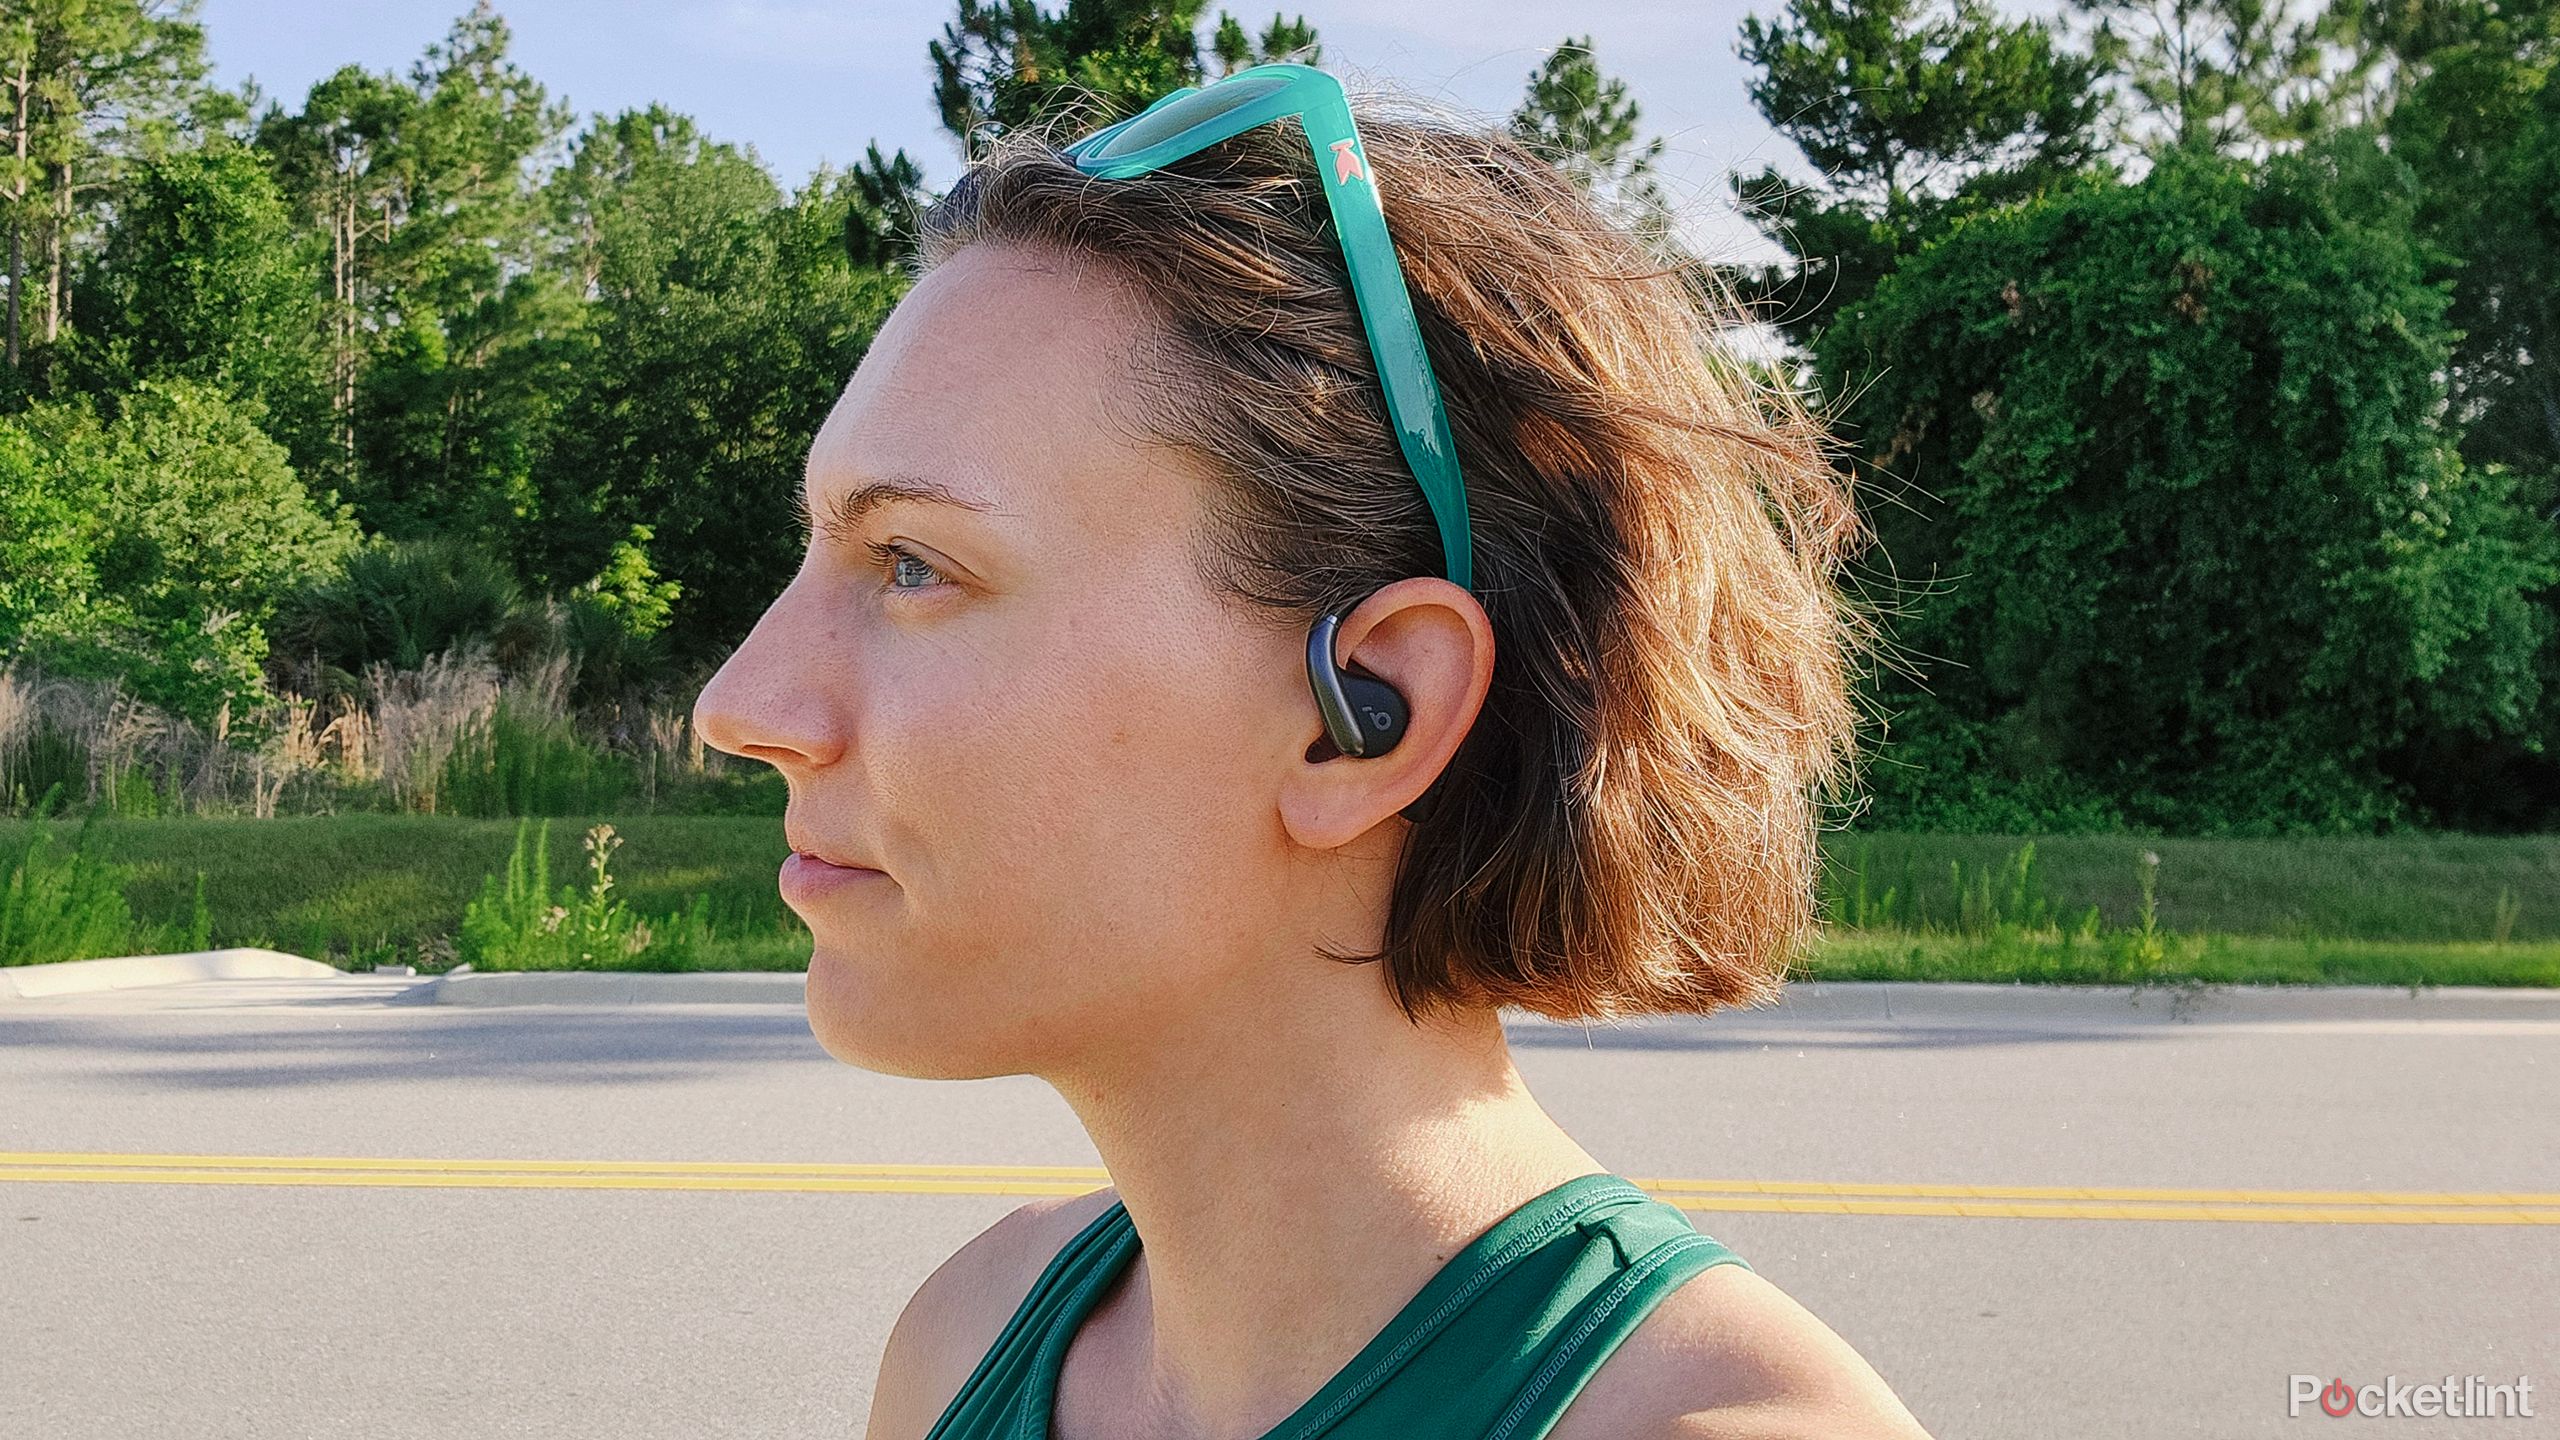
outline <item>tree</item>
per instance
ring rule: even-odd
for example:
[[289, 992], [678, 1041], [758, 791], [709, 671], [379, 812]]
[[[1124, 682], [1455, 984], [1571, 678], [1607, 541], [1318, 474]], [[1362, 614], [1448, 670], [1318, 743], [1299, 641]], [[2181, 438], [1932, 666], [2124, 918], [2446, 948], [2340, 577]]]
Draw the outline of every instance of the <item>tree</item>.
[[2453, 323], [2463, 332], [2451, 363], [2456, 420], [2465, 427], [2465, 454], [2475, 462], [2503, 462], [2542, 478], [2540, 498], [2547, 518], [2560, 518], [2560, 370], [2550, 362], [2560, 351], [2560, 171], [2560, 10], [2546, 8], [2525, 22], [2485, 16], [2463, 39], [2403, 60], [2406, 95], [2384, 122], [2392, 153], [2410, 164], [2425, 199], [2413, 212], [2416, 230], [2441, 251], [2440, 276], [2454, 281]]
[[658, 297], [670, 290], [732, 289], [760, 259], [765, 215], [781, 203], [781, 191], [759, 162], [733, 146], [707, 139], [691, 118], [654, 104], [595, 124], [582, 135], [569, 163], [549, 183], [545, 196], [551, 227], [581, 295], [589, 298]]
[[1529, 78], [1525, 96], [1509, 118], [1510, 133], [1561, 167], [1618, 223], [1630, 228], [1658, 253], [1672, 254], [1675, 217], [1660, 185], [1657, 165], [1665, 144], [1660, 138], [1637, 145], [1640, 108], [1628, 95], [1625, 82], [1606, 77], [1598, 67], [1589, 35], [1564, 40]]
[[559, 271], [544, 266], [542, 185], [572, 117], [509, 57], [510, 31], [486, 0], [481, 0], [400, 79], [345, 69], [313, 89], [300, 115], [270, 111], [258, 133], [306, 213], [327, 223], [332, 247], [333, 373], [340, 446], [338, 481], [372, 530], [403, 537], [453, 526], [503, 535], [532, 491], [531, 466], [581, 350], [582, 307]]
[[196, 378], [250, 402], [269, 434], [285, 443], [297, 465], [327, 459], [329, 434], [321, 302], [309, 281], [319, 259], [318, 240], [299, 226], [260, 155], [225, 139], [144, 165], [132, 178], [104, 244], [78, 286], [89, 321], [71, 344], [77, 387], [102, 397], [120, 394], [145, 379]]
[[332, 472], [339, 483], [352, 486], [356, 477], [356, 390], [390, 289], [378, 251], [409, 212], [408, 178], [398, 145], [418, 101], [418, 93], [395, 78], [348, 66], [312, 87], [299, 115], [272, 106], [256, 128], [257, 144], [273, 157], [281, 182], [309, 220], [323, 226], [327, 237], [329, 285], [327, 308], [331, 403], [338, 452]]
[[1754, 104], [1779, 132], [1789, 137], [1822, 177], [1810, 193], [1767, 165], [1757, 175], [1732, 175], [1731, 186], [1747, 217], [1794, 258], [1787, 264], [1728, 272], [1739, 296], [1774, 309], [1769, 320], [1799, 344], [1809, 344], [1840, 308], [1863, 297], [1902, 259], [1963, 214], [2020, 198], [2086, 168], [2096, 155], [2103, 107], [2096, 60], [2060, 49], [2051, 29], [2038, 21], [2002, 21], [1985, 0], [1792, 0], [1778, 19], [1745, 18], [1739, 53], [1760, 72], [1748, 85]]
[[487, 0], [479, 0], [412, 69], [408, 85], [419, 98], [403, 124], [399, 145], [409, 209], [387, 244], [404, 305], [425, 307], [438, 316], [467, 327], [472, 313], [501, 294], [515, 273], [531, 265], [537, 245], [544, 177], [574, 119], [571, 112], [510, 58], [510, 30]]
[[1211, 48], [1221, 65], [1223, 74], [1273, 61], [1288, 60], [1310, 65], [1322, 65], [1322, 48], [1315, 30], [1303, 17], [1285, 18], [1276, 11], [1258, 38], [1249, 35], [1241, 21], [1221, 10]]
[[[2391, 78], [2379, 93], [2399, 96], [2382, 118], [2393, 153], [2413, 168], [2418, 192], [2413, 228], [2436, 256], [2430, 275], [2451, 283], [2450, 321], [2460, 332], [2448, 366], [2449, 397], [2466, 464], [2514, 471], [2521, 504], [2549, 530], [2560, 534], [2560, 312], [2560, 48], [2560, 11], [2546, 5], [2469, 8], [2474, 23], [2425, 29], [2395, 38]], [[2560, 644], [2542, 657], [2545, 702], [2539, 732], [2518, 743], [2439, 747], [2411, 759], [2476, 781], [2476, 801], [2464, 821], [2484, 827], [2520, 828], [2560, 811]], [[2537, 596], [2545, 620], [2560, 625], [2560, 585]]]
[[2347, 52], [2347, 68], [2329, 79], [2334, 119], [2346, 124], [2382, 124], [2429, 69], [2437, 53], [2478, 44], [2501, 45], [2549, 28], [2555, 10], [2547, 0], [2353, 0], [2329, 0], [2329, 34]]
[[921, 169], [900, 149], [887, 159], [881, 156], [876, 141], [868, 144], [866, 158], [848, 173], [855, 190], [847, 212], [845, 242], [848, 255], [858, 266], [900, 266], [915, 253], [915, 224], [925, 198]]
[[542, 266], [543, 178], [572, 117], [508, 57], [509, 33], [486, 0], [480, 0], [412, 70], [411, 85], [421, 97], [403, 130], [399, 146], [410, 208], [383, 245], [395, 309], [357, 396], [362, 468], [350, 496], [373, 529], [398, 536], [460, 526], [484, 534], [505, 534], [533, 489], [531, 468], [584, 347], [582, 306], [555, 270]]
[[1890, 492], [1870, 510], [1895, 574], [1934, 588], [1898, 628], [1897, 644], [1944, 661], [1922, 691], [1883, 686], [1924, 745], [1897, 751], [1925, 769], [1880, 769], [1880, 824], [1961, 821], [1934, 806], [1972, 786], [1976, 807], [2042, 791], [2001, 823], [2053, 824], [2047, 805], [2139, 824], [2236, 831], [2359, 830], [2440, 819], [2461, 782], [2408, 762], [2427, 737], [2496, 737], [2526, 730], [2540, 701], [2534, 660], [2551, 627], [2528, 597], [2560, 577], [2560, 549], [2515, 506], [2510, 474], [2465, 468], [2441, 424], [2446, 298], [2410, 240], [2406, 174], [2367, 137], [2351, 134], [2259, 167], [2198, 151], [2171, 151], [2135, 186], [2089, 179], [2022, 206], [1968, 217], [1845, 312], [1819, 345], [1826, 392], [1856, 397], [1840, 418]]
[[[974, 159], [994, 136], [1061, 113], [1075, 117], [1075, 123], [1098, 126], [1137, 112], [1165, 93], [1206, 80], [1196, 33], [1204, 0], [1068, 0], [1061, 14], [1047, 14], [1035, 0], [960, 0], [959, 15], [927, 49], [935, 71], [935, 101], [946, 129], [961, 142], [963, 159]], [[1212, 52], [1227, 70], [1292, 56], [1311, 63], [1322, 53], [1313, 26], [1275, 14], [1256, 45], [1238, 21], [1221, 11]]]
[[[158, 152], [178, 129], [206, 71], [201, 27], [195, 23], [196, 0], [12, 0], [0, 13], [0, 199], [10, 231], [5, 356], [12, 368], [22, 364], [28, 344], [52, 345], [66, 326], [72, 249], [91, 203], [129, 161]], [[30, 298], [29, 279], [39, 274], [41, 289]]]
[[2337, 3], [2301, 16], [2284, 0], [2070, 0], [2081, 13], [2100, 17], [2091, 38], [2092, 53], [2121, 82], [2129, 125], [2119, 133], [2119, 142], [2150, 151], [2171, 147], [2232, 153], [2249, 144], [2301, 142], [2333, 127], [2334, 106], [2353, 79], [2329, 74], [2332, 44], [2354, 29], [2346, 7]]
[[789, 511], [807, 445], [903, 283], [892, 270], [850, 263], [843, 238], [866, 188], [856, 179], [823, 170], [788, 203], [752, 156], [702, 136], [690, 119], [653, 106], [593, 127], [555, 184], [556, 224], [592, 296], [594, 343], [537, 470], [541, 483], [520, 529], [524, 573], [557, 588], [631, 568], [612, 557], [616, 541], [649, 546], [644, 558], [676, 586], [665, 620], [669, 646], [685, 659], [708, 658], [738, 641], [797, 564], [798, 536], [772, 519]]

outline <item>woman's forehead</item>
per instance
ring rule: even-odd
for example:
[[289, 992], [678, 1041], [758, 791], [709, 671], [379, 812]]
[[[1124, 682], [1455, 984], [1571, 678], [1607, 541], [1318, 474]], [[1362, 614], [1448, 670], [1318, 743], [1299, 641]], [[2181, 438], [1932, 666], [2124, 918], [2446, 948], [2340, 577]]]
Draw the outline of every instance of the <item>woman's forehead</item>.
[[812, 446], [807, 469], [811, 506], [821, 512], [879, 482], [911, 480], [940, 485], [979, 508], [1026, 514], [1062, 507], [1125, 516], [1132, 506], [1162, 506], [1184, 477], [1168, 471], [1161, 448], [1140, 446], [1120, 420], [1133, 376], [1127, 351], [1144, 336], [1135, 306], [1103, 269], [1011, 247], [972, 246], [926, 274], [891, 313]]

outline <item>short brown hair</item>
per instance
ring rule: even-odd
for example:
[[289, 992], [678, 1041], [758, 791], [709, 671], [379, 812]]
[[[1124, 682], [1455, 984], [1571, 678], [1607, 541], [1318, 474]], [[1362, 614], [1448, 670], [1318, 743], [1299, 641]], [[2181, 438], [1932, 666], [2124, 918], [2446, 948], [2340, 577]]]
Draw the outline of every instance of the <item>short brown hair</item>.
[[[1710, 268], [1664, 261], [1607, 218], [1557, 166], [1508, 136], [1427, 115], [1391, 115], [1355, 94], [1363, 142], [1449, 416], [1472, 513], [1474, 588], [1496, 633], [1497, 663], [1483, 712], [1431, 792], [1401, 860], [1381, 951], [1329, 958], [1382, 965], [1387, 986], [1410, 1019], [1442, 1006], [1518, 1006], [1566, 1021], [1771, 1002], [1816, 925], [1821, 800], [1858, 754], [1851, 670], [1868, 621], [1832, 583], [1837, 565], [1867, 537], [1827, 433], [1795, 392], [1759, 382], [1716, 333], [1743, 315]], [[1004, 136], [919, 221], [918, 275], [972, 243], [1016, 244], [1102, 261], [1152, 300], [1161, 346], [1138, 361], [1153, 384], [1133, 404], [1146, 439], [1196, 453], [1224, 482], [1211, 501], [1201, 573], [1212, 588], [1296, 629], [1401, 577], [1443, 574], [1434, 518], [1398, 449], [1304, 133], [1293, 119], [1264, 125], [1142, 177], [1097, 182], [1055, 152], [1054, 132], [1086, 127], [1066, 119]]]

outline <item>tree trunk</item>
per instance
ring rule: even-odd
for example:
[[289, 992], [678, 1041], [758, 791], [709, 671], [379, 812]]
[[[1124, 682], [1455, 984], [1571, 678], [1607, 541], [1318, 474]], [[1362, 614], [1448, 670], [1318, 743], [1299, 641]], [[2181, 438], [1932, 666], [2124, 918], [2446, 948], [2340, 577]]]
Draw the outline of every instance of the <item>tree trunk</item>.
[[65, 289], [68, 241], [71, 227], [73, 198], [71, 169], [67, 163], [58, 163], [52, 167], [51, 232], [47, 249], [47, 289], [42, 338], [48, 347], [58, 342], [67, 312], [67, 295]]
[[10, 242], [6, 328], [6, 362], [14, 369], [21, 363], [24, 266], [24, 223], [21, 205], [25, 197], [24, 166], [27, 158], [31, 79], [26, 60], [21, 61], [14, 82], [14, 117], [12, 129], [15, 157], [19, 167], [15, 193], [11, 195]]
[[334, 294], [336, 312], [333, 328], [334, 397], [345, 483], [353, 488], [356, 466], [354, 423], [356, 366], [354, 353], [356, 321], [355, 312], [354, 253], [357, 221], [357, 197], [351, 176], [343, 184], [333, 218]]
[[6, 361], [14, 369], [19, 365], [21, 356], [21, 300], [24, 276], [23, 225], [13, 212], [9, 225], [10, 237], [8, 271], [8, 294], [6, 325]]

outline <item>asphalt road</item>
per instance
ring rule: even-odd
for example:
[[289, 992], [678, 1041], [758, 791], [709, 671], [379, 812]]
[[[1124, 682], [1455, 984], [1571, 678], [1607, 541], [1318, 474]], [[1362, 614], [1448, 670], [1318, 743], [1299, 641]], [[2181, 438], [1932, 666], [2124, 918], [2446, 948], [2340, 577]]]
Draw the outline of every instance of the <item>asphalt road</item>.
[[[944, 1083], [885, 1078], [832, 1062], [794, 1004], [491, 1008], [385, 1003], [411, 981], [225, 981], [0, 1005], [0, 1438], [261, 1437], [686, 1437], [857, 1437], [881, 1343], [904, 1297], [948, 1253], [1019, 1200], [991, 1189], [1100, 1185], [1097, 1157], [1056, 1095], [1031, 1079]], [[2034, 996], [1930, 1008], [1899, 989], [1894, 1019], [1875, 1003], [1586, 1029], [1521, 1017], [1510, 1027], [1522, 1068], [1544, 1104], [1614, 1171], [1680, 1194], [1693, 1219], [1851, 1340], [1941, 1440], [2316, 1434], [2560, 1436], [2560, 996], [2427, 1018], [2193, 1014], [2053, 1005]], [[2288, 1417], [2291, 1375], [2369, 1382], [2531, 1377], [2535, 1418]]]

